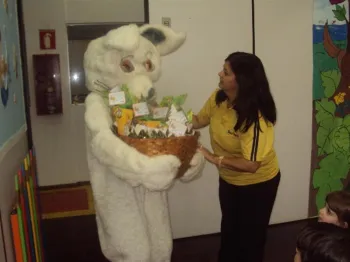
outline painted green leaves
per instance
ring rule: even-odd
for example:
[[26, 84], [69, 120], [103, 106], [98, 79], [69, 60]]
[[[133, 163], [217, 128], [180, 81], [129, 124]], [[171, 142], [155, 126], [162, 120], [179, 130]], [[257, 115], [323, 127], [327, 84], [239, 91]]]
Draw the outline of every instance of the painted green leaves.
[[322, 208], [325, 204], [325, 198], [328, 193], [334, 191], [343, 189], [342, 179], [346, 178], [348, 171], [349, 166], [347, 157], [343, 154], [335, 152], [328, 155], [319, 162], [320, 169], [316, 169], [313, 175], [313, 184], [314, 188], [318, 188], [319, 189], [317, 193], [316, 200], [316, 204], [318, 209]]
[[330, 192], [343, 189], [342, 180], [346, 178], [349, 170], [350, 148], [350, 115], [347, 115], [343, 118], [336, 116], [337, 105], [335, 97], [332, 99], [339, 84], [340, 78], [341, 76], [339, 70], [328, 70], [330, 71], [321, 72], [320, 74], [324, 91], [324, 98], [319, 100], [315, 100], [315, 105], [316, 113], [315, 117], [317, 124], [317, 128], [316, 141], [318, 149], [317, 155], [321, 159], [318, 168], [314, 170], [312, 183], [314, 188], [319, 188], [316, 197], [316, 204], [318, 209], [324, 207], [326, 195]]
[[325, 97], [329, 98], [332, 97], [339, 84], [341, 76], [340, 72], [337, 70], [329, 70], [331, 71], [321, 72], [322, 87], [323, 85], [324, 89], [324, 93]]
[[337, 20], [342, 21], [346, 21], [346, 10], [344, 5], [342, 6], [341, 6], [337, 4], [335, 10], [332, 10], [334, 14], [334, 16]]

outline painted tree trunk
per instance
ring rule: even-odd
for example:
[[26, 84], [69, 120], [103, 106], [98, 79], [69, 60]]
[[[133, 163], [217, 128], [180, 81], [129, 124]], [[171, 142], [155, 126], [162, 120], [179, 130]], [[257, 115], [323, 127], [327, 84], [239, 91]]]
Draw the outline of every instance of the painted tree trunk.
[[[330, 35], [329, 30], [328, 23], [326, 23], [324, 30], [324, 47], [326, 51], [329, 56], [337, 59], [338, 64], [341, 75], [341, 78], [338, 86], [336, 90], [331, 98], [335, 101], [336, 104], [340, 104], [345, 97], [349, 99], [350, 95], [350, 37], [350, 33], [349, 35], [350, 26], [348, 22], [347, 48], [344, 50], [335, 45]], [[342, 107], [342, 112], [337, 112], [337, 116], [343, 116], [350, 113], [350, 108], [345, 103]]]

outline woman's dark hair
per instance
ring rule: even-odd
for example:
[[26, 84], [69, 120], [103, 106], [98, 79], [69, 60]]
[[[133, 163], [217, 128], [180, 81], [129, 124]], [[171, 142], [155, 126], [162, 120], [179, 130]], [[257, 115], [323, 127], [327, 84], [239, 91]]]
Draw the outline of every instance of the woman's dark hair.
[[[243, 52], [234, 52], [226, 58], [225, 62], [228, 62], [232, 71], [235, 75], [236, 81], [238, 85], [237, 95], [234, 104], [234, 109], [236, 110], [238, 117], [236, 125], [234, 126], [234, 130], [239, 131], [246, 132], [253, 124], [258, 122], [259, 118], [259, 111], [263, 118], [273, 124], [276, 122], [277, 114], [274, 100], [270, 91], [269, 83], [262, 62], [256, 55]], [[227, 96], [222, 89], [216, 94], [216, 104], [218, 105], [227, 100]]]
[[326, 202], [328, 206], [338, 217], [340, 223], [347, 223], [349, 230], [350, 224], [350, 192], [344, 191], [336, 191], [329, 193], [326, 198]]
[[318, 223], [312, 223], [302, 229], [298, 236], [296, 246], [301, 258], [301, 262], [350, 262], [350, 236], [349, 231], [341, 227], [334, 225], [335, 224], [316, 222]]

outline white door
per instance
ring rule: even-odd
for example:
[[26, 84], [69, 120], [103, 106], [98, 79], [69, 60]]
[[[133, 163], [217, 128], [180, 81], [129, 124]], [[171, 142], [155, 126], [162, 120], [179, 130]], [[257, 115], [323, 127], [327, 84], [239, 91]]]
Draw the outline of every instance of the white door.
[[[252, 52], [252, 16], [251, 1], [243, 0], [206, 0], [178, 1], [150, 0], [150, 23], [160, 23], [163, 17], [169, 17], [171, 21], [171, 27], [177, 30], [187, 31], [188, 36], [184, 46], [178, 51], [163, 60], [163, 76], [157, 84], [159, 96], [187, 93], [188, 97], [185, 107], [188, 109], [192, 108], [194, 112], [198, 112], [212, 92], [218, 87], [218, 73], [222, 68], [225, 58], [234, 51], [241, 51]], [[169, 194], [169, 203], [174, 236], [176, 238], [185, 237], [218, 232], [221, 218], [218, 199], [218, 172], [213, 165], [207, 164], [202, 177], [198, 180], [188, 184], [178, 183]], [[208, 130], [201, 130], [201, 142], [210, 148]]]

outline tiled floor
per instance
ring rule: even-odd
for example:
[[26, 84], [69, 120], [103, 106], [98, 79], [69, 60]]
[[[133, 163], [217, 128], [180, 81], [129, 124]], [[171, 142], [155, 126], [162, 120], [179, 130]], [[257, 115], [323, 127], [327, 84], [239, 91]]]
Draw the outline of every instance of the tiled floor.
[[[44, 238], [46, 254], [46, 261], [53, 262], [108, 262], [102, 255], [99, 246], [94, 216], [86, 216], [65, 218], [44, 220], [43, 224]], [[299, 229], [305, 225], [306, 221], [302, 221], [273, 226], [269, 228], [265, 262], [292, 262], [295, 249], [295, 240]], [[184, 239], [175, 240], [174, 245], [172, 262], [216, 262], [216, 256], [219, 246], [219, 235], [211, 235]]]

